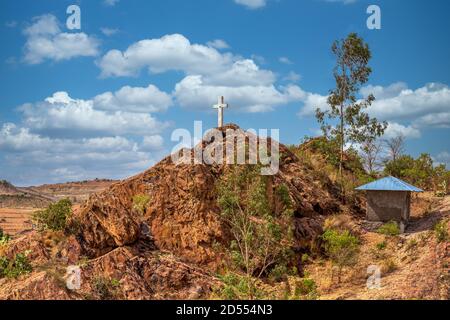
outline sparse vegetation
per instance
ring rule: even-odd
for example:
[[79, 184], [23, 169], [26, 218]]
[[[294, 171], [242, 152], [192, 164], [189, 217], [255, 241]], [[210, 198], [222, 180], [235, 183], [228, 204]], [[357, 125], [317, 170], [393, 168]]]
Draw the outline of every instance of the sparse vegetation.
[[384, 224], [380, 227], [378, 228], [377, 232], [388, 236], [396, 236], [400, 234], [400, 229], [398, 223], [395, 221], [391, 221], [389, 222]]
[[0, 278], [17, 278], [22, 275], [32, 272], [32, 267], [28, 259], [28, 254], [29, 256], [30, 251], [24, 251], [26, 252], [16, 254], [13, 259], [8, 259], [10, 258], [4, 256], [0, 258]]
[[449, 221], [443, 220], [439, 222], [434, 226], [435, 235], [438, 242], [442, 242], [450, 240], [449, 239], [449, 235], [447, 226], [448, 222]]
[[386, 258], [382, 263], [382, 273], [387, 274], [392, 272], [396, 270], [397, 270], [398, 267], [395, 261], [391, 258]]
[[220, 288], [216, 289], [216, 293], [221, 299], [230, 300], [245, 300], [250, 297], [253, 299], [263, 299], [266, 295], [263, 291], [256, 286], [255, 282], [251, 278], [234, 273], [229, 272], [225, 274], [220, 276], [219, 277], [223, 284]]
[[349, 266], [356, 264], [358, 258], [359, 248], [359, 239], [351, 234], [348, 230], [343, 231], [331, 229], [327, 229], [322, 236], [324, 243], [324, 248], [327, 255], [333, 262], [338, 268], [338, 280], [340, 283], [341, 272], [344, 267]]
[[72, 213], [72, 202], [68, 199], [63, 199], [55, 203], [50, 204], [46, 209], [37, 211], [32, 217], [37, 226], [38, 230], [44, 231], [42, 230], [60, 231], [65, 229], [67, 221], [71, 217]]
[[319, 296], [316, 283], [313, 279], [307, 278], [303, 278], [295, 282], [294, 295], [288, 298], [291, 298], [289, 299], [302, 300], [317, 300]]
[[382, 250], [384, 250], [387, 246], [387, 242], [385, 241], [381, 241], [383, 242], [380, 242], [376, 244], [376, 248], [381, 251]]
[[6, 245], [9, 241], [10, 240], [10, 236], [8, 234], [4, 233], [4, 232], [0, 227], [0, 246]]
[[142, 215], [145, 213], [145, 210], [151, 200], [149, 195], [143, 194], [138, 194], [133, 197], [133, 204], [132, 206], [134, 210], [138, 212]]
[[230, 167], [230, 171], [221, 178], [217, 185], [218, 195], [218, 203], [221, 210], [221, 217], [228, 226], [233, 237], [230, 247], [231, 251], [231, 258], [237, 271], [242, 270], [246, 275], [245, 283], [249, 287], [245, 290], [249, 295], [247, 299], [257, 298], [254, 294], [254, 279], [265, 277], [273, 270], [276, 277], [280, 275], [279, 271], [284, 269], [291, 257], [292, 234], [291, 223], [292, 214], [285, 188], [279, 187], [278, 192], [285, 207], [282, 213], [277, 215], [272, 210], [267, 197], [267, 184], [269, 177], [259, 175], [259, 166]]
[[117, 296], [119, 287], [120, 287], [120, 283], [117, 279], [111, 278], [107, 278], [102, 276], [98, 276], [93, 279], [92, 286], [93, 292], [102, 300], [109, 300], [113, 299]]

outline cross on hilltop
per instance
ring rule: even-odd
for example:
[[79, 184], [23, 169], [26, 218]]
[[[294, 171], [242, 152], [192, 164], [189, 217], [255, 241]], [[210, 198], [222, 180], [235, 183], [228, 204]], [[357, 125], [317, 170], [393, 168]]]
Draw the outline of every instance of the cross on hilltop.
[[218, 103], [214, 105], [213, 104], [213, 108], [218, 109], [218, 126], [219, 128], [223, 126], [223, 110], [224, 108], [228, 108], [228, 104], [226, 104], [223, 96], [219, 96], [218, 99]]

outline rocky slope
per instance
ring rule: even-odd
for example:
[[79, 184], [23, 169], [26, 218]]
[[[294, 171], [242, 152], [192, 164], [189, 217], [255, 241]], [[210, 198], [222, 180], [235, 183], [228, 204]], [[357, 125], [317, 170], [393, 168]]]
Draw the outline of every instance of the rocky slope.
[[[133, 299], [140, 298], [206, 298], [217, 280], [213, 275], [223, 260], [223, 253], [215, 249], [215, 243], [229, 244], [230, 238], [226, 227], [220, 220], [215, 183], [227, 169], [228, 165], [190, 165], [173, 163], [171, 158], [167, 157], [150, 169], [138, 175], [112, 185], [104, 191], [94, 194], [75, 212], [71, 224], [77, 228], [76, 236], [47, 239], [42, 234], [32, 233], [12, 242], [6, 254], [11, 257], [16, 253], [30, 247], [34, 256], [30, 256], [35, 267], [31, 275], [20, 280], [0, 280], [0, 298], [35, 298], [42, 299], [65, 298], [98, 298], [102, 295], [96, 290], [99, 278], [116, 279], [120, 282], [120, 291], [116, 296]], [[306, 251], [322, 232], [323, 217], [341, 210], [333, 184], [322, 179], [317, 181], [310, 167], [306, 165], [286, 147], [280, 144], [280, 171], [271, 177], [267, 194], [274, 211], [281, 210], [280, 201], [274, 194], [275, 188], [281, 184], [287, 185], [293, 204], [295, 249], [298, 253]], [[63, 289], [61, 268], [74, 263], [82, 265], [84, 283], [80, 291], [74, 292]], [[137, 195], [147, 195], [150, 200], [142, 213], [133, 206], [133, 197]], [[239, 129], [232, 124], [221, 129], [225, 136], [227, 129]], [[201, 148], [206, 148], [209, 143], [203, 140]]]

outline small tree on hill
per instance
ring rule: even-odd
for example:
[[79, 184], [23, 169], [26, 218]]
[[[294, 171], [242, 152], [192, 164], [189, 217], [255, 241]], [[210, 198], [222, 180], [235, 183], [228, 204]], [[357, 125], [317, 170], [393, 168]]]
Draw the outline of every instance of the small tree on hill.
[[289, 207], [289, 196], [285, 187], [278, 187], [277, 195], [286, 208], [281, 215], [275, 215], [269, 203], [267, 195], [268, 181], [269, 177], [259, 175], [260, 170], [258, 166], [247, 165], [231, 167], [229, 172], [225, 174], [217, 184], [218, 195], [218, 204], [221, 209], [221, 217], [228, 226], [233, 237], [230, 248], [231, 256], [237, 267], [245, 272], [248, 298], [252, 299], [256, 297], [253, 277], [260, 278], [279, 265], [286, 264], [291, 252], [292, 230], [290, 220], [292, 216], [292, 211]]
[[[376, 98], [371, 94], [366, 98], [361, 100], [357, 99], [357, 95], [360, 89], [368, 80], [369, 76], [372, 71], [368, 64], [371, 57], [371, 52], [367, 44], [356, 33], [350, 33], [345, 40], [335, 41], [332, 47], [332, 51], [336, 58], [336, 65], [333, 72], [336, 84], [335, 88], [331, 90], [327, 102], [330, 107], [329, 110], [316, 109], [316, 117], [325, 136], [338, 141], [340, 150], [339, 173], [342, 185], [343, 180], [344, 148], [347, 142], [356, 143], [363, 143], [367, 141], [373, 140], [383, 134], [388, 123], [379, 123], [376, 118], [371, 118], [364, 111]], [[337, 119], [337, 122], [333, 124], [327, 122], [327, 118], [330, 120]]]
[[388, 160], [392, 161], [396, 161], [404, 152], [405, 144], [404, 140], [404, 136], [400, 135], [387, 140], [385, 140], [386, 147], [387, 146]]

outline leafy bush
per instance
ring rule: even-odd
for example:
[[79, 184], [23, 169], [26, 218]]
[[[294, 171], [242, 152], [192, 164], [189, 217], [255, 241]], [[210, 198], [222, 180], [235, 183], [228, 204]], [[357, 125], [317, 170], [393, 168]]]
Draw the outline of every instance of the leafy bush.
[[146, 208], [151, 199], [149, 195], [141, 194], [137, 195], [136, 194], [133, 198], [133, 209], [140, 213], [140, 214], [144, 214]]
[[400, 234], [400, 229], [398, 223], [395, 221], [390, 221], [390, 222], [383, 224], [377, 231], [378, 233], [390, 236], [396, 236]]
[[338, 266], [339, 270], [338, 278], [340, 282], [340, 275], [343, 267], [352, 265], [356, 264], [358, 258], [359, 248], [359, 239], [351, 234], [348, 230], [342, 231], [331, 229], [325, 231], [321, 238], [324, 240], [324, 248], [326, 253], [331, 260]]
[[295, 287], [295, 295], [294, 295], [296, 299], [317, 300], [318, 298], [317, 286], [314, 280], [309, 278], [302, 278], [302, 279], [296, 282]]
[[[291, 249], [292, 239], [292, 217], [291, 212], [288, 208], [278, 215], [273, 212], [267, 196], [267, 176], [261, 176], [259, 166], [233, 166], [218, 182], [216, 186], [218, 193], [218, 204], [221, 209], [221, 219], [229, 226], [233, 239], [230, 245], [230, 254], [236, 268], [244, 271], [247, 276], [247, 284], [249, 285], [253, 277], [260, 278], [269, 274], [275, 267], [279, 272], [290, 259], [292, 253]], [[288, 194], [286, 188], [282, 187], [277, 193], [281, 192], [287, 205]], [[251, 294], [251, 288], [247, 289]]]
[[446, 169], [445, 165], [434, 165], [433, 160], [429, 154], [423, 153], [416, 159], [408, 155], [403, 155], [395, 160], [392, 160], [385, 163], [384, 173], [387, 175], [391, 175], [409, 182], [422, 188], [436, 191], [438, 195], [443, 196], [447, 195], [447, 190], [450, 179], [450, 172]]
[[258, 299], [262, 299], [265, 297], [265, 293], [256, 286], [254, 281], [248, 277], [233, 273], [225, 273], [227, 274], [219, 276], [219, 278], [223, 284], [220, 288], [216, 289], [216, 292], [221, 299], [230, 300], [239, 300]]
[[72, 202], [68, 199], [63, 199], [55, 203], [50, 204], [47, 209], [41, 210], [37, 212], [33, 215], [33, 219], [37, 225], [39, 230], [45, 230], [60, 231], [65, 229], [68, 220], [72, 214]]
[[438, 222], [434, 227], [435, 234], [438, 241], [439, 242], [443, 242], [448, 240], [449, 239], [449, 235], [447, 227], [447, 221], [445, 220], [441, 220], [443, 221]]
[[32, 267], [27, 257], [30, 252], [27, 251], [23, 253], [19, 253], [15, 255], [14, 259], [9, 259], [6, 257], [0, 257], [0, 278], [6, 277], [9, 278], [17, 278], [21, 275], [29, 273], [32, 271]]

